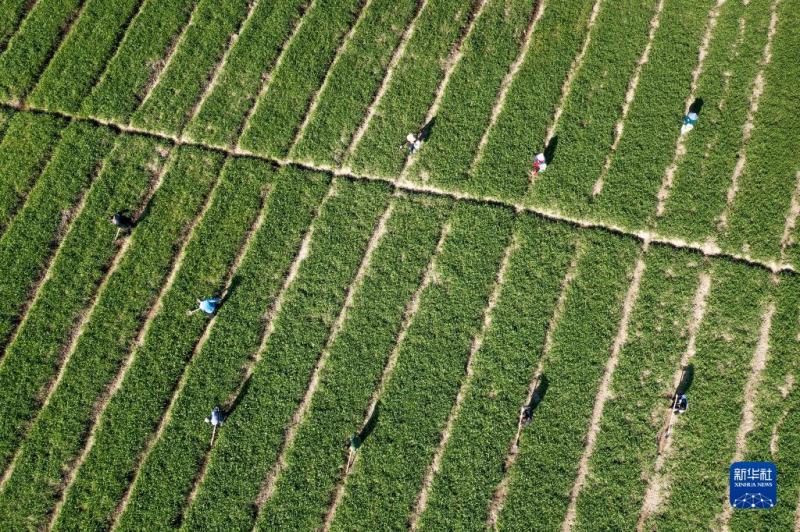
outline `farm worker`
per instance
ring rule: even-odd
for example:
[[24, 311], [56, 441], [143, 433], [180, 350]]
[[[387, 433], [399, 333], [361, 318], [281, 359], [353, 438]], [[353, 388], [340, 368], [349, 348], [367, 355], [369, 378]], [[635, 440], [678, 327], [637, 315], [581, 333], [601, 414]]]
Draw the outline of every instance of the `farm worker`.
[[682, 135], [687, 133], [693, 129], [697, 123], [698, 119], [698, 114], [695, 112], [689, 112], [683, 119], [681, 130]]
[[224, 417], [219, 407], [215, 406], [209, 416], [205, 418], [205, 422], [210, 424], [214, 427], [221, 426], [224, 421]]
[[675, 414], [679, 414], [683, 413], [687, 410], [688, 404], [688, 398], [684, 393], [679, 396], [676, 395], [675, 399], [673, 403], [673, 410]]
[[533, 164], [532, 171], [531, 173], [532, 177], [536, 177], [540, 172], [544, 172], [547, 166], [544, 154], [539, 152], [535, 157]]
[[413, 133], [409, 133], [406, 138], [406, 141], [404, 145], [408, 150], [410, 154], [412, 154], [420, 149], [422, 142], [421, 138]]
[[522, 418], [522, 423], [523, 427], [528, 425], [532, 421], [533, 411], [533, 405], [528, 405], [523, 408], [522, 415], [521, 420]]
[[111, 223], [117, 228], [117, 232], [115, 236], [115, 240], [119, 236], [120, 232], [129, 233], [133, 227], [134, 223], [132, 219], [121, 212], [117, 212], [112, 215], [111, 219]]
[[354, 452], [358, 450], [361, 445], [362, 442], [358, 434], [354, 433], [349, 437], [349, 448], [351, 452]]
[[198, 306], [199, 307], [195, 309], [188, 312], [190, 315], [198, 311], [202, 311], [207, 314], [211, 315], [215, 313], [222, 301], [222, 297], [212, 297], [202, 300], [197, 300]]

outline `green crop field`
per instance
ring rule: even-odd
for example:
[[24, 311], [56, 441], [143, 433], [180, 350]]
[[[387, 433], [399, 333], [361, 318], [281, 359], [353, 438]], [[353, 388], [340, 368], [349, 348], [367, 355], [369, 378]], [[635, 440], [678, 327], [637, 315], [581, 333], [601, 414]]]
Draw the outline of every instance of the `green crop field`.
[[[563, 530], [800, 531], [800, 0], [0, 0], [0, 530]], [[774, 461], [778, 471], [778, 502], [767, 510], [735, 510], [729, 501], [729, 465], [741, 461]], [[215, 313], [189, 312], [212, 295], [224, 298]], [[671, 406], [676, 392], [686, 392], [690, 407], [677, 417]], [[110, 218], [120, 211], [133, 221], [130, 230], [119, 233]], [[681, 133], [682, 119], [692, 111], [700, 116], [693, 130]], [[225, 419], [219, 428], [203, 421], [216, 406]], [[548, 167], [534, 176], [531, 165], [541, 151]], [[423, 140], [416, 151], [403, 144], [409, 132]]]

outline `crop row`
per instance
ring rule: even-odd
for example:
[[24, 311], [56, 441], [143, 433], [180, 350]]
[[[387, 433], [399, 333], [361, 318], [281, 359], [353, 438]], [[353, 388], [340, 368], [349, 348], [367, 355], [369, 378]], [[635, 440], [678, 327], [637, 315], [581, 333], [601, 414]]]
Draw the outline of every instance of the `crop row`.
[[[667, 248], [653, 247], [646, 254], [646, 268], [637, 304], [631, 317], [627, 341], [620, 354], [619, 363], [614, 374], [611, 396], [606, 403], [596, 447], [589, 465], [589, 475], [578, 499], [576, 528], [580, 530], [601, 529], [635, 529], [645, 492], [642, 477], [651, 476], [658, 448], [657, 438], [673, 393], [673, 376], [687, 347], [686, 329], [692, 316], [692, 296], [698, 284], [697, 256]], [[614, 501], [614, 512], [608, 512], [608, 501]], [[694, 414], [694, 399], [689, 389], [692, 405], [690, 416]]]
[[35, 301], [28, 311], [13, 342], [8, 346], [0, 373], [0, 401], [7, 405], [0, 429], [3, 435], [2, 460], [5, 464], [9, 454], [23, 436], [22, 429], [35, 416], [52, 380], [65, 360], [62, 345], [67, 344], [83, 309], [89, 306], [105, 273], [118, 251], [119, 243], [114, 241], [115, 228], [107, 221], [113, 212], [138, 208], [153, 177], [148, 165], [154, 164], [153, 170], [158, 171], [158, 160], [153, 161], [157, 145], [153, 140], [140, 137], [125, 137], [120, 139], [115, 149], [109, 156], [102, 171], [88, 194], [85, 207], [66, 237], [59, 253], [53, 260], [50, 277], [40, 288]]
[[207, 474], [186, 517], [186, 526], [190, 528], [205, 527], [243, 528], [252, 526], [255, 515], [254, 503], [269, 469], [276, 460], [284, 431], [308, 384], [310, 375], [345, 297], [346, 288], [352, 280], [380, 213], [385, 208], [389, 193], [385, 185], [337, 181], [335, 193], [326, 204], [314, 224], [314, 235], [309, 253], [292, 285], [286, 294], [284, 303], [262, 357], [264, 363], [257, 367], [242, 397], [238, 398], [235, 412], [220, 433], [210, 458]]
[[[670, 163], [674, 150], [692, 81], [693, 71], [698, 62], [698, 51], [708, 20], [708, 10], [714, 5], [714, 1], [673, 0], [665, 2], [648, 61], [643, 67], [636, 93], [624, 126], [624, 131], [608, 172], [604, 178], [604, 190], [594, 199], [593, 211], [596, 216], [632, 227], [639, 227], [652, 217], [657, 203], [657, 193], [661, 185], [664, 172]], [[716, 45], [730, 47], [732, 43], [715, 40]]]
[[[795, 81], [800, 73], [800, 66], [796, 60], [796, 52], [800, 43], [800, 36], [795, 29], [800, 19], [800, 3], [796, 0], [777, 3], [777, 32], [774, 37], [771, 62], [764, 71], [764, 91], [755, 120], [753, 134], [747, 147], [747, 163], [738, 185], [739, 190], [731, 209], [728, 229], [721, 238], [722, 246], [737, 251], [742, 250], [761, 258], [773, 258], [777, 256], [792, 193], [795, 188], [796, 174], [800, 166], [800, 154], [791, 140], [800, 136], [800, 126], [790, 118], [800, 112], [800, 100], [797, 96], [797, 85]], [[800, 252], [796, 243], [789, 250], [789, 257], [797, 262]]]
[[736, 2], [728, 2], [722, 7], [705, 62], [705, 71], [698, 79], [697, 96], [703, 100], [698, 126], [685, 138], [686, 154], [679, 160], [670, 194], [665, 203], [665, 214], [656, 222], [660, 233], [679, 235], [694, 241], [701, 241], [717, 233], [718, 219], [726, 204], [726, 194], [742, 142], [742, 130], [750, 104], [749, 98], [767, 37], [770, 0], [758, 0], [750, 3], [748, 7]]
[[400, 329], [404, 311], [421, 281], [426, 265], [433, 255], [446, 210], [442, 208], [430, 208], [417, 200], [394, 199], [394, 210], [387, 224], [387, 232], [377, 249], [341, 331], [330, 348], [330, 355], [307, 414], [286, 459], [287, 467], [277, 481], [275, 495], [265, 504], [258, 528], [272, 528], [311, 529], [320, 527], [334, 487], [341, 474], [346, 459], [347, 437], [359, 431], [372, 394], [377, 386]]
[[419, 308], [400, 348], [396, 366], [376, 409], [377, 425], [362, 447], [346, 486], [344, 496], [332, 524], [333, 529], [402, 528], [412, 510], [426, 469], [432, 458], [461, 382], [473, 338], [481, 326], [483, 311], [511, 231], [512, 213], [504, 209], [459, 203], [454, 209], [449, 223], [451, 227], [437, 261], [433, 281], [421, 296]]
[[10, 224], [0, 240], [0, 261], [4, 266], [3, 276], [0, 280], [0, 345], [5, 346], [19, 321], [38, 279], [42, 278], [58, 245], [73, 225], [75, 215], [85, 191], [93, 181], [102, 160], [110, 150], [114, 136], [109, 130], [82, 123], [73, 123], [66, 129], [53, 157], [29, 194], [23, 207]]
[[246, 0], [201, 0], [193, 14], [192, 21], [166, 69], [162, 73], [150, 96], [131, 118], [132, 124], [142, 128], [175, 134], [181, 133], [215, 66], [223, 55], [230, 36], [234, 33], [248, 11]]
[[756, 425], [748, 437], [744, 459], [754, 461], [773, 460], [778, 468], [780, 486], [777, 506], [766, 512], [735, 512], [731, 519], [731, 528], [735, 530], [790, 530], [796, 527], [796, 509], [800, 496], [800, 437], [800, 410], [798, 406], [798, 396], [797, 381], [800, 376], [800, 345], [797, 341], [800, 306], [798, 280], [795, 276], [781, 276], [780, 284], [776, 291], [776, 312], [772, 320], [767, 363], [759, 387], [754, 418]]
[[21, 102], [33, 88], [37, 79], [74, 21], [79, 15], [87, 0], [41, 0], [33, 7], [15, 35], [10, 40], [7, 47], [0, 57], [0, 100]]
[[364, 118], [371, 101], [377, 93], [387, 70], [391, 57], [399, 43], [403, 32], [421, 3], [415, 0], [374, 0], [367, 5], [365, 15], [350, 43], [341, 53], [329, 75], [326, 87], [319, 95], [319, 104], [290, 156], [326, 164], [341, 163], [355, 132]]
[[[328, 184], [328, 179], [300, 177], [297, 171], [286, 169], [275, 178], [266, 207], [267, 220], [257, 234], [236, 276], [235, 289], [223, 308], [207, 341], [186, 370], [185, 386], [172, 411], [170, 420], [146, 461], [140, 467], [138, 480], [132, 491], [127, 509], [120, 519], [120, 529], [139, 529], [153, 526], [166, 527], [180, 522], [187, 497], [202, 461], [209, 450], [209, 430], [207, 425], [197, 422], [205, 417], [214, 405], [221, 405], [229, 415], [233, 413], [226, 401], [241, 383], [243, 370], [258, 347], [265, 325], [264, 318], [265, 310], [275, 298], [284, 276], [300, 244], [301, 239]], [[87, 500], [97, 493], [96, 488], [79, 493], [78, 484], [68, 499], [63, 522], [69, 529], [78, 525], [80, 501]], [[118, 501], [123, 482], [103, 491], [111, 500]], [[239, 165], [239, 169], [259, 173], [254, 161]], [[91, 486], [83, 481], [80, 486]]]
[[276, 66], [268, 83], [267, 89], [256, 103], [254, 111], [246, 125], [239, 143], [245, 149], [280, 157], [286, 155], [314, 95], [335, 57], [344, 35], [364, 5], [364, 0], [318, 0], [306, 15], [307, 19], [291, 41], [280, 64]]
[[23, 205], [25, 199], [50, 157], [66, 122], [50, 115], [26, 113], [17, 113], [7, 121], [6, 132], [0, 145], [0, 175], [4, 176], [0, 184], [0, 236], [4, 233], [15, 215]]
[[186, 130], [188, 136], [211, 144], [231, 147], [236, 144], [250, 109], [255, 105], [260, 83], [269, 73], [280, 53], [281, 45], [292, 32], [292, 28], [302, 16], [307, 0], [293, 0], [281, 2], [260, 1], [222, 68], [216, 85]]
[[584, 441], [598, 388], [619, 324], [623, 297], [630, 282], [629, 276], [636, 258], [636, 245], [631, 241], [612, 239], [604, 235], [592, 235], [581, 240], [582, 252], [575, 278], [568, 289], [564, 310], [554, 332], [552, 346], [543, 367], [542, 382], [546, 377], [547, 388], [531, 422], [521, 435], [517, 460], [509, 472], [508, 498], [499, 516], [498, 526], [511, 528], [530, 527], [541, 529], [558, 527], [563, 520], [583, 449]]
[[[604, 0], [591, 35], [591, 44], [573, 81], [571, 91], [565, 102], [551, 141], [549, 167], [537, 179], [530, 198], [536, 203], [565, 210], [572, 213], [584, 212], [594, 184], [601, 170], [613, 140], [614, 126], [620, 114], [630, 77], [647, 42], [649, 25], [657, 6], [655, 1], [621, 0]], [[529, 157], [542, 149], [546, 139], [542, 138], [531, 149]]]
[[517, 0], [509, 2], [494, 0], [489, 0], [463, 47], [463, 56], [453, 72], [436, 115], [436, 124], [431, 130], [430, 139], [409, 168], [409, 178], [426, 180], [432, 175], [434, 183], [452, 186], [463, 181], [484, 131], [488, 125], [501, 83], [518, 53], [527, 27], [535, 15], [539, 3], [532, 0]]
[[420, 518], [420, 527], [425, 529], [450, 528], [470, 528], [487, 520], [487, 511], [494, 489], [502, 480], [504, 462], [508, 449], [517, 429], [520, 408], [524, 402], [537, 362], [542, 355], [548, 323], [555, 310], [561, 281], [575, 252], [574, 234], [563, 226], [546, 223], [533, 217], [521, 217], [515, 223], [514, 233], [518, 248], [512, 256], [491, 325], [474, 363], [474, 373], [459, 415], [455, 423], [438, 472], [434, 478], [427, 509]]
[[406, 152], [400, 147], [407, 134], [421, 130], [427, 112], [433, 102], [438, 85], [444, 74], [448, 57], [480, 2], [467, 3], [451, 0], [427, 3], [408, 42], [403, 56], [397, 64], [390, 84], [377, 106], [377, 110], [352, 155], [352, 161], [344, 161], [356, 170], [385, 175], [395, 175], [399, 173], [405, 160]]
[[[146, 447], [150, 435], [156, 430], [184, 369], [191, 362], [202, 339], [214, 332], [218, 318], [209, 319], [203, 315], [188, 315], [186, 311], [196, 306], [196, 299], [222, 293], [230, 287], [228, 297], [235, 298], [237, 287], [231, 288], [232, 280], [237, 273], [237, 258], [247, 251], [248, 238], [262, 205], [263, 188], [271, 176], [271, 168], [263, 165], [255, 171], [247, 159], [229, 159], [222, 169], [211, 205], [192, 235], [173, 283], [164, 294], [143, 343], [137, 348], [119, 389], [111, 399], [97, 426], [95, 441], [67, 495], [68, 499], [62, 521], [67, 528], [98, 528], [112, 520], [115, 509], [137, 468], [138, 458]], [[94, 500], [91, 513], [77, 511], [88, 498]], [[223, 306], [219, 316], [227, 315], [227, 309]]]
[[47, 408], [41, 411], [24, 444], [14, 474], [9, 480], [0, 499], [0, 513], [4, 523], [28, 523], [27, 516], [41, 524], [52, 505], [64, 478], [63, 466], [82, 446], [97, 398], [102, 394], [128, 352], [147, 312], [152, 307], [188, 225], [203, 202], [219, 166], [219, 159], [193, 148], [182, 148], [174, 165], [164, 178], [164, 184], [153, 199], [151, 208], [134, 230], [129, 249], [94, 308], [92, 317], [76, 342], [73, 355], [66, 367], [60, 385], [54, 392]]
[[742, 418], [743, 390], [749, 373], [769, 290], [769, 279], [766, 273], [736, 263], [718, 262], [712, 269], [712, 286], [703, 323], [698, 332], [693, 367], [693, 378], [689, 393], [692, 409], [679, 418], [673, 429], [672, 453], [664, 469], [662, 479], [667, 478], [673, 487], [657, 512], [645, 520], [645, 528], [656, 525], [659, 529], [674, 526], [697, 528], [713, 528], [715, 517], [722, 509], [727, 483], [727, 468], [736, 450], [736, 433]]
[[84, 11], [75, 24], [73, 29], [63, 42], [42, 75], [36, 87], [30, 94], [29, 103], [48, 109], [74, 113], [78, 111], [81, 102], [89, 93], [117, 46], [142, 0], [88, 0]]
[[2, 52], [9, 40], [18, 28], [22, 21], [29, 11], [32, 6], [31, 0], [0, 0], [0, 52]]
[[577, 56], [587, 34], [589, 14], [595, 1], [589, 0], [568, 0], [543, 3], [544, 12], [538, 23], [527, 56], [510, 85], [503, 108], [488, 135], [486, 145], [479, 160], [474, 161], [468, 180], [458, 184], [459, 188], [482, 194], [513, 200], [521, 199], [528, 187], [528, 174], [533, 156], [542, 149], [548, 126], [559, 103], [561, 90], [573, 59]]
[[114, 55], [107, 65], [98, 82], [81, 105], [81, 112], [87, 115], [125, 122], [129, 120], [132, 113], [137, 109], [149, 83], [154, 82], [156, 76], [164, 65], [163, 59], [177, 39], [181, 29], [186, 25], [196, 0], [146, 0], [140, 11], [131, 23]]

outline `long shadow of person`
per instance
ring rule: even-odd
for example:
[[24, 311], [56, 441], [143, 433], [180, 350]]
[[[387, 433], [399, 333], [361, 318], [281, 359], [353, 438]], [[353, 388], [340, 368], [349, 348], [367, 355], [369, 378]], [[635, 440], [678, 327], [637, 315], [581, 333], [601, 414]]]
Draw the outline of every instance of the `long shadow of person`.
[[522, 415], [522, 422], [523, 426], [527, 426], [532, 420], [534, 412], [544, 399], [544, 398], [549, 386], [549, 381], [546, 375], [543, 374], [540, 379], [532, 394], [530, 403], [524, 407]]
[[358, 435], [358, 439], [362, 444], [369, 437], [376, 427], [378, 422], [380, 406], [380, 403], [377, 403], [375, 408], [373, 412], [365, 425]]
[[543, 153], [545, 157], [545, 161], [548, 165], [552, 163], [555, 157], [555, 153], [557, 148], [559, 138], [558, 135], [553, 136], [544, 149]]
[[436, 122], [436, 117], [434, 116], [431, 120], [426, 123], [421, 129], [418, 136], [419, 140], [426, 141], [430, 138], [431, 134]]
[[690, 363], [690, 364], [683, 368], [682, 376], [677, 389], [676, 390], [676, 394], [679, 396], [687, 393], [693, 382], [694, 376], [694, 365]]
[[703, 98], [696, 98], [690, 106], [688, 112], [691, 113], [693, 112], [699, 115], [704, 104], [704, 102]]
[[241, 403], [244, 398], [247, 394], [251, 385], [252, 373], [246, 380], [243, 385], [241, 390], [236, 396], [233, 401], [230, 405], [224, 405], [222, 409], [224, 413], [226, 419], [230, 417], [235, 411]]

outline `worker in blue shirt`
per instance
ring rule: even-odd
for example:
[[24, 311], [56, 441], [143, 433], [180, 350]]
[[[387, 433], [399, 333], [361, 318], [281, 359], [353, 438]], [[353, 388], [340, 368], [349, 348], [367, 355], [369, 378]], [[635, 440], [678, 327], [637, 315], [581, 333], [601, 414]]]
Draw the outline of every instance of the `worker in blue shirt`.
[[223, 297], [213, 297], [201, 300], [197, 299], [198, 307], [186, 313], [190, 315], [198, 311], [201, 311], [209, 315], [213, 315], [217, 310], [223, 301]]

